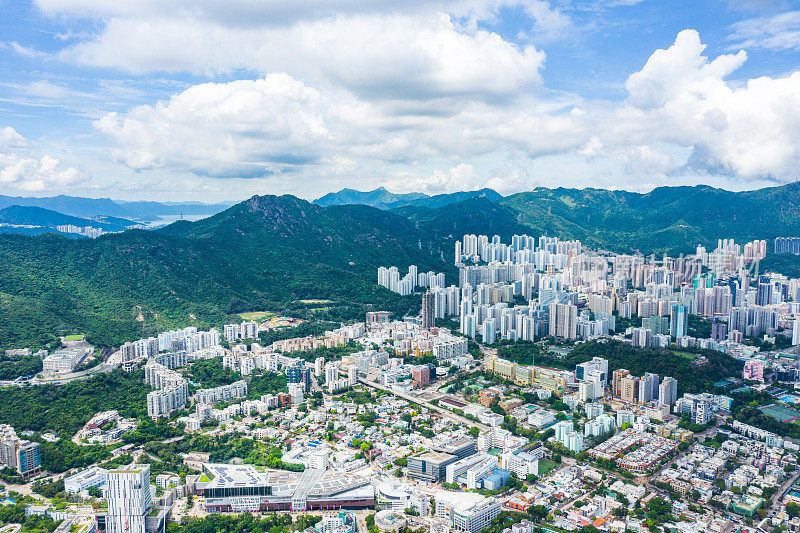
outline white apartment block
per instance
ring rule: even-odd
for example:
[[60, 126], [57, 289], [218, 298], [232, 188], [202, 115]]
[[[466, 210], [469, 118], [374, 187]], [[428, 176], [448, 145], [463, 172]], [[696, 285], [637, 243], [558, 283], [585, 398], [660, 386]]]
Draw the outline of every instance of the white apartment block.
[[107, 477], [107, 489], [108, 511], [106, 521], [106, 533], [145, 533], [145, 520], [152, 506], [152, 500], [150, 488], [150, 465], [126, 465], [117, 469], [109, 471]]
[[243, 398], [247, 396], [247, 384], [244, 380], [240, 380], [231, 384], [209, 389], [204, 389], [198, 390], [195, 394], [195, 401], [199, 403], [211, 405], [221, 402], [239, 398]]

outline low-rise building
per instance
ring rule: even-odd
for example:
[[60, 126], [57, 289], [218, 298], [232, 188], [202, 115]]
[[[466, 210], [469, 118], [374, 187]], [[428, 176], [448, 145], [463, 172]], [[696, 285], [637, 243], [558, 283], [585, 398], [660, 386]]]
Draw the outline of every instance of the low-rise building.
[[501, 503], [474, 493], [455, 492], [439, 492], [436, 496], [436, 517], [447, 521], [454, 529], [471, 533], [478, 533], [484, 528], [489, 526], [494, 518], [498, 516], [501, 510]]
[[68, 477], [64, 481], [64, 486], [66, 494], [77, 494], [91, 487], [97, 487], [105, 485], [107, 480], [107, 470], [94, 466]]
[[452, 454], [441, 452], [431, 451], [407, 458], [407, 466], [410, 476], [427, 480], [431, 482], [437, 482], [441, 480], [445, 477], [447, 464], [448, 465], [458, 460], [457, 456]]
[[92, 347], [72, 347], [60, 349], [45, 357], [43, 361], [43, 372], [51, 374], [65, 374], [73, 372], [77, 366], [83, 362], [92, 351]]

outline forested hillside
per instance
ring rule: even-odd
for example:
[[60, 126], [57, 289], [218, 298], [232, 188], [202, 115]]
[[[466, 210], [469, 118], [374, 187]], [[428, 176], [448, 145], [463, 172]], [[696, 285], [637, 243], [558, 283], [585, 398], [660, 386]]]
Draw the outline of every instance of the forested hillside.
[[[315, 320], [362, 317], [365, 310], [382, 307], [399, 315], [419, 310], [419, 297], [401, 297], [376, 285], [376, 268], [383, 264], [447, 272], [449, 284], [458, 282], [453, 264], [453, 241], [466, 233], [498, 234], [506, 241], [514, 234], [552, 235], [567, 239], [581, 239], [587, 247], [622, 252], [691, 254], [698, 243], [713, 249], [718, 238], [734, 238], [738, 242], [800, 234], [800, 184], [736, 193], [704, 186], [660, 188], [647, 194], [591, 189], [537, 189], [503, 198], [488, 190], [467, 193], [468, 199], [435, 207], [424, 207], [461, 198], [456, 193], [445, 198], [414, 195], [401, 198], [407, 204], [389, 211], [362, 205], [319, 206], [291, 196], [257, 196], [198, 222], [179, 222], [155, 231], [132, 230], [92, 240], [47, 236], [0, 235], [0, 348], [42, 345], [59, 333], [88, 333], [92, 342], [111, 346], [174, 326], [220, 324], [228, 315], [251, 310], [289, 311]], [[799, 258], [769, 255], [764, 265], [790, 275], [800, 274]]]
[[800, 236], [800, 182], [787, 185], [742, 192], [733, 192], [708, 186], [660, 187], [644, 194], [618, 190], [550, 188], [542, 187], [504, 197], [489, 189], [419, 198], [395, 195], [383, 189], [365, 193], [349, 190], [325, 196], [327, 202], [375, 204], [428, 226], [431, 230], [459, 235], [465, 233], [498, 234], [505, 238], [515, 233], [544, 234], [583, 241], [587, 246], [619, 252], [640, 251], [644, 253], [692, 253], [698, 243], [713, 248], [719, 238], [732, 238], [742, 243], [755, 239], [772, 239], [776, 236]]
[[311, 308], [309, 317], [354, 318], [374, 304], [401, 314], [419, 307], [415, 298], [399, 296], [375, 285], [376, 266], [393, 264], [405, 269], [411, 262], [426, 270], [448, 271], [453, 282], [453, 268], [443, 262], [442, 242], [435, 242], [410, 221], [398, 215], [363, 206], [320, 207], [290, 196], [258, 196], [200, 222], [180, 222], [158, 231], [135, 230], [93, 239], [76, 240], [50, 235], [31, 237], [0, 235], [0, 310], [5, 317], [0, 326], [0, 347], [23, 346], [66, 332], [88, 333], [90, 341], [110, 346], [175, 325], [195, 324], [202, 327], [225, 320], [229, 314], [262, 309], [282, 310]]

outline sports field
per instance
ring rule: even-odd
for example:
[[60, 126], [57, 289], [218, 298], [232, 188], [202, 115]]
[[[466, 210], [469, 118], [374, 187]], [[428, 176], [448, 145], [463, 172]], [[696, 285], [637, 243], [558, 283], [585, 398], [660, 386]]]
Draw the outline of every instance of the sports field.
[[794, 421], [800, 419], [800, 411], [780, 404], [772, 404], [766, 406], [758, 407], [762, 412], [780, 421], [785, 422]]
[[548, 459], [544, 458], [539, 461], [538, 466], [538, 473], [539, 477], [543, 477], [550, 473], [554, 469], [558, 467], [558, 464]]

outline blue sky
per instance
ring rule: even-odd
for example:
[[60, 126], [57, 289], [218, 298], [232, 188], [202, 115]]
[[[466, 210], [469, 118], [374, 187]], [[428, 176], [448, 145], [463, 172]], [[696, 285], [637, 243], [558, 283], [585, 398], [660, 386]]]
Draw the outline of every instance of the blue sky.
[[253, 194], [290, 193], [311, 199], [344, 187], [439, 193], [490, 186], [505, 194], [540, 186], [601, 187], [645, 191], [657, 186], [702, 183], [739, 190], [792, 182], [800, 173], [800, 3], [776, 0], [644, 1], [628, 0], [410, 0], [402, 3], [375, 0], [219, 1], [0, 0], [0, 194], [106, 196], [119, 199], [238, 200]]

